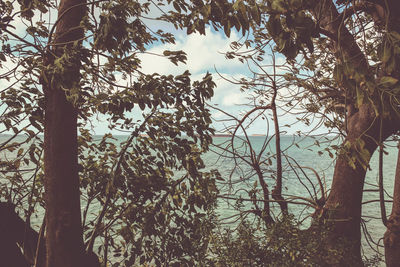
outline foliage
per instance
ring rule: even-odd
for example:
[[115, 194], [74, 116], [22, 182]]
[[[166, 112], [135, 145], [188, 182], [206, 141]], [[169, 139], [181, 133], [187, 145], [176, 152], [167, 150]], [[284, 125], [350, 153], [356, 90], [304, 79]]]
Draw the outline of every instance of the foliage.
[[[249, 93], [248, 108], [240, 118], [224, 113], [233, 123], [225, 129], [234, 135], [224, 148], [225, 157], [236, 163], [232, 172], [239, 170], [242, 184], [241, 190], [249, 195], [248, 200], [230, 192], [223, 196], [233, 201], [248, 201], [248, 205], [244, 212], [253, 213], [262, 218], [274, 212], [268, 205], [272, 206], [274, 189], [270, 191], [271, 184], [278, 186], [279, 156], [286, 157], [289, 171], [296, 169], [300, 175], [296, 174], [300, 181], [311, 181], [290, 154], [276, 150], [270, 155], [264, 145], [277, 138], [289, 125], [281, 125], [272, 113], [293, 115], [312, 130], [308, 132], [297, 132], [301, 135], [313, 134], [316, 129], [322, 126], [331, 134], [336, 134], [335, 138], [326, 137], [327, 141], [337, 140], [328, 146], [322, 145], [317, 137], [314, 145], [321, 148], [320, 154], [327, 153], [336, 160], [333, 185], [330, 198], [325, 197], [321, 186], [310, 185], [310, 197], [286, 195], [285, 200], [290, 204], [293, 199], [302, 199], [309, 203], [302, 203], [315, 209], [322, 217], [337, 216], [336, 231], [328, 231], [332, 243], [339, 244], [331, 237], [339, 232], [344, 236], [353, 234], [348, 229], [360, 229], [362, 189], [365, 174], [368, 169], [372, 154], [379, 145], [383, 154], [383, 143], [386, 139], [399, 133], [399, 103], [400, 95], [398, 91], [399, 74], [395, 70], [399, 60], [397, 36], [399, 32], [398, 20], [392, 11], [398, 7], [396, 1], [385, 1], [385, 5], [366, 1], [298, 1], [266, 0], [260, 5], [261, 15], [261, 26], [253, 25], [253, 36], [232, 44], [232, 50], [226, 57], [248, 63], [252, 76], [232, 82], [242, 85], [242, 90]], [[254, 151], [245, 130], [258, 118], [269, 120], [276, 126], [274, 130], [268, 130], [262, 152]], [[278, 64], [279, 52], [287, 58], [284, 64]], [[306, 166], [320, 182], [319, 174], [310, 166]], [[360, 242], [360, 235], [354, 233], [354, 242]], [[236, 180], [230, 179], [228, 187], [233, 188]], [[240, 138], [237, 133], [238, 128], [246, 135]], [[354, 179], [362, 181], [358, 186], [353, 184]], [[256, 176], [257, 169], [267, 170]], [[382, 211], [382, 220], [385, 224], [386, 214]], [[383, 193], [382, 182], [376, 185]], [[236, 145], [237, 139], [245, 145]], [[321, 197], [315, 191], [320, 187]], [[325, 212], [331, 209], [337, 211], [333, 213]], [[264, 222], [271, 225], [271, 218]], [[382, 195], [378, 201], [384, 203]], [[344, 188], [351, 188], [346, 193]], [[247, 170], [242, 164], [248, 165]]]
[[[199, 264], [203, 260], [208, 242], [207, 232], [211, 229], [209, 210], [213, 208], [217, 190], [215, 184], [216, 171], [205, 172], [201, 157], [211, 142], [210, 113], [204, 102], [212, 97], [215, 84], [208, 73], [201, 81], [191, 81], [188, 70], [178, 76], [142, 73], [140, 57], [153, 42], [174, 43], [174, 36], [161, 30], [155, 31], [146, 26], [145, 22], [152, 10], [172, 1], [97, 1], [87, 4], [89, 10], [80, 25], [84, 33], [84, 40], [65, 46], [57, 45], [52, 38], [58, 22], [53, 19], [57, 3], [50, 1], [37, 1], [15, 5], [1, 1], [0, 40], [2, 44], [0, 58], [5, 70], [1, 77], [8, 81], [2, 91], [2, 111], [1, 122], [5, 133], [15, 133], [0, 146], [2, 151], [18, 151], [14, 159], [2, 160], [2, 170], [8, 182], [2, 182], [2, 198], [18, 204], [28, 219], [32, 215], [43, 217], [35, 203], [43, 204], [42, 140], [39, 134], [43, 133], [44, 98], [42, 84], [50, 84], [54, 90], [64, 90], [68, 100], [75, 106], [79, 116], [79, 162], [82, 198], [85, 209], [83, 221], [85, 241], [90, 251], [94, 244], [103, 262], [110, 262], [114, 265], [130, 266], [135, 263], [152, 263], [168, 265]], [[191, 31], [198, 30], [204, 33], [204, 24], [194, 21], [205, 10], [209, 10], [211, 2], [205, 7], [195, 2], [175, 1], [172, 6], [179, 11], [187, 6], [190, 12], [181, 15], [172, 11], [154, 19], [164, 20], [184, 28], [190, 25]], [[124, 141], [107, 133], [98, 141], [90, 129], [98, 115], [107, 118], [110, 130], [119, 130], [130, 134]], [[184, 63], [186, 59], [185, 53], [181, 51], [164, 51], [163, 55], [176, 64]], [[77, 66], [80, 70], [79, 82], [75, 84], [74, 70]], [[23, 134], [27, 137], [21, 141], [12, 143], [14, 139]], [[21, 29], [16, 30], [16, 25], [31, 25]], [[207, 22], [212, 17], [204, 17]]]
[[[315, 117], [325, 126], [336, 131], [342, 139], [351, 138], [326, 150], [338, 150], [337, 157], [345, 157], [354, 170], [360, 165], [366, 171], [372, 152], [367, 149], [364, 130], [361, 135], [353, 134], [350, 118], [367, 105], [374, 111], [373, 122], [366, 122], [368, 127], [380, 121], [380, 133], [374, 143], [382, 143], [386, 137], [383, 133], [383, 122], [399, 120], [399, 81], [400, 37], [395, 18], [388, 15], [385, 23], [376, 18], [374, 10], [367, 5], [358, 9], [352, 1], [322, 1], [306, 0], [286, 1], [282, 0], [190, 1], [179, 0], [155, 1], [95, 1], [87, 4], [87, 13], [80, 25], [84, 38], [72, 44], [55, 44], [53, 38], [58, 23], [53, 17], [58, 2], [41, 0], [14, 3], [0, 0], [0, 69], [5, 70], [0, 76], [6, 86], [1, 89], [1, 117], [2, 133], [12, 133], [0, 146], [0, 152], [14, 153], [11, 158], [1, 158], [2, 180], [0, 190], [2, 198], [18, 204], [24, 210], [26, 219], [38, 212], [37, 203], [43, 206], [42, 142], [44, 106], [43, 84], [50, 84], [58, 90], [63, 90], [79, 114], [79, 155], [81, 190], [84, 206], [84, 235], [89, 249], [97, 239], [97, 252], [102, 253], [103, 261], [115, 261], [121, 255], [124, 265], [152, 263], [169, 265], [202, 264], [207, 260], [216, 265], [250, 264], [314, 264], [332, 260], [318, 257], [324, 234], [298, 230], [298, 224], [288, 217], [268, 219], [261, 231], [244, 220], [240, 223], [237, 233], [213, 234], [212, 254], [219, 255], [215, 261], [206, 257], [210, 233], [213, 226], [212, 213], [217, 195], [215, 180], [219, 174], [215, 171], [205, 172], [201, 154], [207, 151], [211, 141], [210, 113], [204, 103], [213, 96], [214, 84], [209, 73], [200, 81], [192, 82], [187, 71], [178, 76], [142, 73], [140, 56], [154, 43], [175, 43], [172, 33], [148, 28], [146, 21], [154, 8], [165, 9], [154, 19], [169, 23], [178, 29], [205, 34], [205, 25], [212, 25], [215, 30], [222, 30], [229, 37], [232, 29], [253, 34], [251, 38], [232, 44], [234, 51], [227, 54], [227, 58], [236, 58], [258, 69], [252, 80], [241, 80], [244, 90], [254, 90], [253, 110], [270, 110], [276, 115], [277, 107], [286, 112], [300, 111], [299, 120], [310, 126]], [[98, 116], [107, 117], [110, 130], [121, 130], [130, 134], [124, 142], [108, 134], [97, 141], [89, 129]], [[265, 71], [264, 58], [270, 48], [286, 56], [288, 63], [284, 73], [271, 76]], [[248, 192], [250, 200], [257, 204], [259, 196], [266, 203], [266, 196], [280, 195], [266, 190], [262, 170], [257, 168], [260, 184]], [[186, 63], [185, 52], [166, 50], [161, 54], [175, 64]], [[277, 152], [274, 157], [255, 157], [251, 150], [253, 168], [265, 163], [269, 168], [281, 152]], [[325, 196], [321, 185], [321, 200], [316, 194], [306, 201], [317, 210], [324, 205]], [[79, 68], [79, 83], [75, 80], [75, 67]], [[248, 54], [238, 50], [245, 47], [252, 49]], [[280, 90], [283, 86], [288, 89], [283, 94]], [[278, 126], [275, 131], [276, 138], [280, 132]], [[309, 240], [316, 235], [322, 239]], [[277, 190], [283, 189], [277, 181]]]
[[211, 261], [213, 266], [325, 266], [339, 262], [342, 255], [342, 250], [347, 246], [333, 248], [327, 253], [322, 253], [326, 236], [329, 230], [329, 226], [324, 226], [301, 230], [299, 229], [300, 223], [295, 221], [292, 215], [279, 220], [274, 224], [266, 228], [261, 225], [255, 224], [247, 220], [241, 220], [234, 231], [227, 228], [222, 228], [214, 232], [211, 244], [211, 255], [216, 255]]

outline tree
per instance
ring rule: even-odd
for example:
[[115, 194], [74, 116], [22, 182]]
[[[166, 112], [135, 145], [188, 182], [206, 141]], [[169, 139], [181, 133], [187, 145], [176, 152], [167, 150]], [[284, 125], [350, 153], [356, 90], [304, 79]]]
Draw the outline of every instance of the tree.
[[[200, 157], [211, 142], [210, 113], [205, 107], [205, 101], [211, 97], [214, 84], [208, 74], [200, 81], [191, 82], [188, 71], [174, 77], [141, 73], [138, 54], [145, 53], [147, 46], [156, 41], [174, 43], [172, 34], [150, 30], [144, 23], [151, 7], [158, 8], [165, 3], [126, 1], [97, 1], [91, 2], [68, 0], [59, 3], [50, 1], [34, 1], [13, 5], [9, 2], [1, 2], [0, 39], [2, 43], [1, 61], [12, 68], [2, 76], [11, 82], [3, 91], [2, 100], [6, 111], [1, 118], [6, 131], [12, 130], [16, 135], [26, 132], [30, 140], [44, 131], [44, 170], [39, 143], [32, 144], [28, 149], [21, 143], [10, 143], [14, 137], [4, 143], [2, 148], [12, 150], [18, 149], [18, 160], [8, 164], [21, 173], [21, 167], [35, 165], [31, 180], [22, 175], [3, 186], [11, 201], [18, 195], [19, 207], [26, 211], [27, 224], [37, 201], [45, 208], [46, 250], [47, 266], [89, 266], [87, 259], [91, 256], [98, 238], [104, 239], [104, 245], [95, 248], [104, 253], [101, 260], [106, 264], [109, 260], [108, 254], [113, 250], [117, 258], [123, 252], [124, 264], [129, 266], [136, 261], [172, 264], [202, 262], [206, 250], [207, 236], [203, 235], [211, 226], [207, 211], [214, 205], [216, 188], [214, 182], [217, 172], [201, 172], [204, 165]], [[172, 6], [176, 10], [164, 14], [158, 19], [171, 22], [177, 27], [204, 32], [204, 17], [219, 23], [218, 7], [214, 5], [211, 13], [209, 6], [196, 2], [175, 1]], [[120, 145], [116, 145], [112, 136], [106, 135], [99, 141], [94, 139], [88, 128], [96, 116], [101, 114], [108, 117], [110, 128], [128, 131], [131, 135]], [[165, 51], [163, 55], [176, 64], [186, 61], [183, 51]], [[80, 193], [86, 198], [83, 221], [80, 212]], [[103, 206], [95, 217], [89, 217], [90, 209], [97, 205]], [[143, 114], [138, 118], [131, 118], [134, 108]], [[15, 28], [18, 23], [26, 26], [21, 32]], [[41, 190], [43, 183], [46, 189], [44, 200]], [[21, 189], [16, 192], [11, 190], [15, 184]], [[58, 13], [56, 21], [52, 15], [57, 8]], [[128, 84], [124, 85], [116, 76]]]
[[[299, 98], [309, 114], [320, 114], [326, 126], [338, 129], [343, 141], [337, 152], [333, 181], [329, 195], [323, 206], [323, 218], [333, 220], [333, 228], [327, 239], [327, 248], [333, 248], [344, 242], [351, 244], [341, 264], [353, 262], [353, 265], [362, 265], [360, 249], [361, 235], [360, 229], [361, 217], [361, 206], [365, 176], [371, 156], [377, 148], [383, 149], [383, 141], [400, 131], [399, 116], [399, 74], [397, 70], [399, 59], [399, 42], [398, 3], [394, 1], [307, 1], [294, 1], [272, 0], [263, 2], [259, 5], [262, 15], [262, 24], [254, 30], [254, 46], [259, 50], [254, 57], [244, 55], [242, 51], [228, 54], [231, 57], [239, 56], [241, 60], [250, 60], [261, 56], [258, 61], [262, 60], [267, 43], [273, 44], [275, 50], [285, 55], [289, 62], [293, 62], [292, 73], [287, 73], [286, 78], [292, 85], [305, 90], [285, 103], [289, 106]], [[237, 1], [237, 8], [242, 5], [243, 1]], [[261, 75], [261, 83], [268, 75]], [[243, 45], [249, 45], [252, 41], [246, 41]], [[301, 66], [296, 66], [295, 62], [300, 62]], [[302, 79], [303, 75], [309, 79]], [[310, 122], [306, 117], [305, 122]]]
[[[80, 197], [78, 167], [78, 148], [77, 131], [78, 109], [66, 96], [70, 91], [79, 90], [81, 62], [79, 56], [79, 52], [82, 48], [83, 28], [79, 26], [86, 14], [86, 1], [73, 1], [68, 0], [60, 2], [58, 9], [58, 18], [54, 25], [55, 29], [54, 38], [50, 32], [47, 50], [43, 56], [43, 66], [47, 71], [43, 71], [40, 79], [44, 94], [44, 173], [46, 216], [46, 266], [83, 266], [87, 265], [84, 255], [80, 207]], [[54, 81], [54, 72], [62, 79], [60, 83]], [[48, 70], [53, 70], [52, 76]]]
[[[217, 173], [200, 171], [203, 166], [200, 156], [211, 142], [210, 114], [204, 102], [212, 96], [213, 83], [209, 74], [201, 81], [191, 83], [188, 71], [175, 77], [141, 73], [139, 56], [153, 42], [174, 42], [173, 35], [160, 31], [152, 31], [144, 24], [151, 7], [162, 7], [163, 2], [109, 1], [86, 2], [66, 0], [57, 5], [50, 1], [31, 1], [14, 6], [9, 2], [0, 2], [0, 40], [2, 44], [0, 60], [13, 66], [2, 76], [12, 83], [2, 91], [4, 111], [1, 121], [7, 131], [14, 131], [14, 136], [4, 142], [0, 149], [17, 150], [17, 159], [4, 163], [6, 173], [13, 171], [18, 175], [7, 178], [13, 182], [2, 187], [8, 200], [13, 196], [23, 202], [27, 195], [20, 192], [31, 192], [26, 216], [29, 222], [34, 200], [48, 208], [46, 234], [48, 264], [61, 262], [67, 266], [78, 263], [84, 253], [91, 253], [99, 236], [104, 242], [102, 261], [108, 262], [108, 252], [115, 248], [116, 254], [124, 253], [126, 266], [136, 261], [172, 264], [204, 262], [207, 238], [195, 229], [209, 231], [212, 226], [208, 209], [214, 205], [216, 195], [215, 180]], [[379, 147], [383, 154], [383, 141], [399, 132], [399, 45], [400, 39], [397, 1], [351, 1], [278, 0], [254, 1], [178, 1], [165, 1], [172, 6], [158, 18], [190, 33], [197, 31], [204, 34], [206, 24], [223, 30], [228, 37], [233, 27], [245, 35], [251, 27], [255, 40], [246, 40], [243, 45], [256, 47], [255, 63], [263, 58], [268, 43], [287, 57], [292, 69], [285, 77], [290, 84], [303, 89], [300, 99], [309, 114], [321, 115], [326, 126], [337, 129], [344, 140], [338, 149], [332, 187], [329, 196], [321, 205], [321, 219], [331, 220], [333, 224], [326, 240], [328, 250], [344, 242], [350, 244], [342, 262], [361, 266], [360, 240], [361, 204], [365, 176], [372, 153]], [[93, 119], [100, 114], [108, 116], [110, 128], [128, 131], [131, 135], [119, 148], [108, 134], [98, 142], [88, 130]], [[31, 145], [27, 151], [20, 141], [12, 143], [18, 133], [26, 133], [29, 141], [42, 131], [43, 125], [45, 134], [44, 147], [44, 179], [41, 181], [41, 152], [37, 145]], [[280, 191], [282, 186], [278, 179], [277, 187], [270, 192], [263, 186], [264, 201], [270, 196], [281, 204], [280, 209], [285, 213], [287, 203]], [[96, 203], [104, 206], [94, 218], [84, 217], [81, 224], [79, 192], [86, 197], [84, 216]], [[21, 164], [35, 164], [33, 179], [27, 184], [21, 172]], [[183, 51], [164, 51], [164, 55], [176, 64], [186, 61]], [[143, 115], [137, 121], [128, 113], [138, 107]], [[16, 30], [15, 22], [25, 21], [28, 25], [22, 33]], [[59, 9], [57, 21], [43, 17]], [[43, 203], [40, 189], [44, 182], [47, 194]], [[228, 57], [238, 56], [244, 61], [252, 58], [231, 52]], [[394, 238], [388, 245], [396, 248], [398, 238]], [[275, 99], [269, 104], [273, 112], [277, 103]], [[154, 252], [163, 244], [167, 244], [159, 254]], [[62, 246], [73, 248], [68, 256]], [[277, 138], [277, 158], [281, 155]], [[73, 197], [71, 203], [65, 199], [68, 194]], [[264, 215], [268, 213], [268, 206], [264, 204]], [[398, 220], [392, 218], [389, 228]], [[176, 225], [186, 225], [184, 231]], [[388, 253], [388, 263], [394, 253]], [[259, 172], [260, 184], [264, 178]], [[272, 218], [265, 217], [267, 224]]]
[[[239, 225], [253, 225], [247, 232], [239, 231], [236, 238], [222, 237], [217, 240], [227, 248], [219, 255], [234, 261], [229, 250], [234, 249], [236, 242], [243, 243], [251, 242], [254, 253], [264, 255], [260, 261], [270, 264], [290, 266], [297, 262], [300, 266], [319, 265], [328, 265], [333, 262], [340, 262], [344, 250], [348, 249], [347, 242], [327, 249], [324, 245], [332, 229], [332, 224], [326, 222], [322, 217], [327, 195], [326, 181], [322, 179], [315, 166], [304, 165], [308, 160], [324, 153], [329, 154], [317, 160], [325, 161], [334, 157], [330, 147], [338, 137], [311, 136], [299, 131], [298, 136], [283, 136], [281, 145], [281, 134], [294, 125], [290, 125], [285, 115], [302, 117], [306, 122], [312, 119], [301, 105], [304, 97], [299, 89], [291, 86], [286, 76], [293, 73], [292, 65], [286, 63], [282, 65], [276, 63], [276, 53], [267, 56], [272, 59], [271, 65], [261, 62], [259, 55], [249, 56], [241, 51], [241, 60], [246, 60], [252, 75], [232, 82], [242, 85], [241, 89], [250, 95], [247, 105], [248, 109], [240, 118], [225, 112], [217, 107], [213, 107], [227, 116], [222, 119], [227, 127], [225, 131], [232, 133], [232, 137], [220, 144], [215, 144], [215, 150], [224, 161], [235, 162], [228, 178], [218, 183], [219, 188], [229, 188], [222, 191], [219, 197], [228, 201], [238, 212], [230, 217], [234, 222], [238, 221]], [[251, 137], [247, 129], [260, 117], [268, 126], [261, 136]], [[240, 260], [247, 259], [251, 261], [251, 256], [234, 252]], [[279, 123], [278, 114], [285, 121], [285, 126]], [[315, 218], [315, 223], [310, 226], [308, 218]], [[301, 150], [301, 158], [296, 157]], [[233, 124], [228, 124], [228, 117]], [[266, 240], [257, 241], [261, 237]], [[217, 241], [216, 246], [222, 246]], [[243, 135], [236, 135], [240, 131]], [[279, 191], [279, 197], [275, 196]]]

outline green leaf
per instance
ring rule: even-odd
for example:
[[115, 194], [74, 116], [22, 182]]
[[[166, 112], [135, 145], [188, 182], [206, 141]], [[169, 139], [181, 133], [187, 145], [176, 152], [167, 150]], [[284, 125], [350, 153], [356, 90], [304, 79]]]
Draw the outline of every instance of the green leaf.
[[382, 59], [381, 59], [383, 63], [389, 62], [388, 61], [392, 56], [392, 51], [391, 46], [386, 43], [387, 44], [384, 44]]
[[211, 7], [211, 5], [205, 5], [202, 10], [203, 10], [204, 14], [204, 17], [207, 18], [211, 15], [211, 10], [212, 12]]
[[357, 86], [356, 89], [356, 102], [358, 107], [360, 107], [364, 102], [365, 96], [363, 91]]
[[239, 3], [239, 10], [241, 14], [243, 17], [247, 17], [246, 12], [247, 14], [246, 10], [246, 7], [241, 0]]
[[225, 33], [228, 38], [230, 37], [230, 33], [231, 29], [229, 28], [231, 28], [230, 21], [228, 20], [226, 20], [224, 24], [224, 31]]
[[235, 1], [235, 2], [232, 6], [233, 9], [235, 10], [239, 10], [239, 4], [244, 0], [239, 0]]
[[360, 155], [364, 163], [368, 163], [371, 157], [371, 155], [369, 151], [365, 148], [364, 148], [360, 150]]
[[281, 33], [283, 29], [281, 23], [280, 18], [277, 14], [276, 16], [270, 16], [268, 21], [266, 27], [268, 31], [273, 37], [277, 36]]
[[236, 29], [238, 31], [239, 31], [241, 26], [240, 22], [236, 16], [232, 16], [231, 18], [230, 16], [230, 20], [233, 25]]
[[254, 5], [251, 9], [251, 13], [253, 18], [257, 24], [258, 25], [260, 25], [261, 21], [261, 17], [259, 9], [257, 5]]
[[399, 80], [393, 77], [389, 76], [384, 76], [380, 79], [379, 84], [380, 86], [389, 87], [391, 87], [398, 83]]
[[145, 109], [145, 104], [143, 100], [141, 99], [140, 99], [138, 104], [139, 104], [140, 109], [143, 110]]
[[21, 156], [24, 150], [23, 148], [20, 148], [17, 153], [17, 157]]
[[282, 0], [273, 0], [273, 3], [272, 1], [271, 7], [274, 11], [283, 13], [284, 11], [285, 13], [286, 9], [284, 6], [284, 1]]
[[177, 12], [180, 13], [181, 11], [181, 9], [177, 2], [174, 1], [173, 4], [174, 7]]

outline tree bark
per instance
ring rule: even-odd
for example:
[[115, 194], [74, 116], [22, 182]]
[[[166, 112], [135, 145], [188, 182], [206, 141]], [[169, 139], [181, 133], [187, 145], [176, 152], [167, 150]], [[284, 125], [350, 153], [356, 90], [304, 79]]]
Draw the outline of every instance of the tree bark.
[[[362, 266], [361, 249], [361, 233], [360, 229], [361, 217], [361, 207], [363, 188], [366, 172], [366, 168], [360, 162], [356, 162], [354, 169], [349, 163], [349, 158], [344, 154], [340, 154], [337, 159], [334, 172], [331, 190], [324, 209], [328, 211], [327, 216], [332, 222], [332, 230], [328, 236], [328, 249], [340, 249], [341, 245], [343, 249], [343, 258], [336, 258], [337, 262], [333, 262], [332, 265], [339, 266], [344, 266], [350, 264], [353, 266]], [[364, 104], [360, 108], [349, 120], [349, 126], [348, 135], [344, 141], [354, 145], [359, 138], [364, 141], [365, 147], [371, 155], [377, 149], [380, 131], [380, 124], [375, 114], [374, 110], [370, 105]], [[382, 134], [383, 141], [396, 131], [396, 123], [392, 121], [384, 121], [383, 125]], [[350, 149], [356, 151], [355, 146]]]
[[392, 210], [391, 214], [387, 222], [387, 229], [384, 235], [385, 259], [387, 267], [394, 267], [400, 265], [400, 146], [399, 144], [397, 165], [396, 169], [394, 185], [394, 190]]
[[276, 183], [274, 188], [272, 191], [272, 196], [274, 200], [278, 201], [281, 211], [283, 215], [288, 215], [288, 205], [285, 201], [282, 195], [282, 165], [281, 152], [280, 131], [277, 111], [276, 106], [277, 87], [274, 80], [273, 85], [274, 92], [271, 104], [271, 108], [273, 116], [274, 125], [275, 133], [276, 158]]
[[[45, 99], [44, 146], [46, 219], [46, 267], [68, 267], [83, 266], [82, 261], [84, 250], [81, 221], [78, 167], [77, 122], [77, 110], [72, 103], [68, 101], [65, 90], [71, 90], [63, 85], [64, 89], [60, 86], [60, 81], [50, 81], [52, 77], [47, 77], [43, 83]], [[56, 58], [61, 56], [65, 51], [64, 49], [72, 47], [73, 42], [83, 37], [83, 30], [79, 28], [80, 23], [86, 12], [85, 0], [61, 0], [58, 12], [58, 19], [56, 23], [56, 31], [53, 39], [50, 39], [50, 51], [47, 64], [52, 64]], [[74, 77], [69, 84], [76, 86], [79, 81], [80, 73], [80, 59], [71, 59], [77, 63], [67, 71]]]
[[[332, 230], [328, 235], [327, 244], [327, 249], [339, 249], [340, 245], [344, 249], [342, 258], [335, 258], [331, 265], [346, 266], [362, 266], [361, 249], [361, 233], [360, 229], [361, 217], [361, 209], [363, 186], [366, 173], [366, 166], [369, 162], [362, 164], [359, 162], [355, 162], [355, 168], [349, 164], [349, 154], [341, 153], [337, 157], [330, 194], [324, 207], [327, 216], [323, 218], [330, 218]], [[354, 69], [370, 70], [369, 63], [352, 35], [343, 23], [342, 16], [338, 11], [335, 4], [332, 0], [322, 0], [311, 11], [314, 17], [319, 23], [320, 28], [334, 43], [334, 49], [338, 62], [347, 62], [354, 66]], [[399, 129], [398, 122], [394, 119], [384, 119], [382, 126], [382, 132], [380, 136], [380, 119], [374, 110], [372, 104], [364, 104], [359, 106], [357, 111], [348, 115], [347, 130], [347, 135], [344, 142], [350, 145], [350, 153], [358, 154], [357, 143], [362, 140], [371, 156], [378, 146], [379, 140], [384, 140]], [[352, 99], [348, 99], [347, 105], [355, 105]], [[354, 93], [351, 88], [342, 88], [346, 91]], [[388, 1], [393, 4], [395, 1]], [[365, 89], [360, 84], [360, 88]], [[383, 17], [387, 16], [383, 13]]]

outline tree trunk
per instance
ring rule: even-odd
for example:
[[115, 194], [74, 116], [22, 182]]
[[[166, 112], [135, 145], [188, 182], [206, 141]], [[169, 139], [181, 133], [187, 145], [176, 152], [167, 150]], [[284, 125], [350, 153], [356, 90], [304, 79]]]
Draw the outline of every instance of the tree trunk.
[[399, 145], [398, 158], [395, 176], [393, 201], [392, 210], [391, 214], [387, 223], [387, 229], [384, 235], [385, 259], [387, 267], [392, 267], [399, 266], [400, 262], [400, 143]]
[[45, 175], [47, 224], [46, 233], [47, 263], [47, 267], [56, 266], [78, 266], [78, 262], [76, 262], [83, 250], [82, 230], [81, 225], [79, 188], [79, 181], [77, 169], [76, 117], [76, 111], [72, 106], [65, 98], [65, 92], [57, 90], [46, 93], [45, 138]]
[[[361, 215], [361, 208], [363, 188], [366, 172], [366, 168], [359, 162], [355, 162], [355, 168], [350, 165], [348, 155], [342, 153], [338, 157], [336, 162], [330, 194], [324, 207], [331, 222], [332, 230], [328, 236], [328, 249], [344, 249], [340, 252], [343, 257], [339, 258], [335, 258], [331, 265], [340, 266], [362, 266], [361, 249], [361, 233], [360, 229]], [[372, 107], [366, 104], [360, 107], [359, 111], [352, 116], [349, 121], [348, 135], [344, 141], [352, 145], [350, 151], [356, 152], [357, 148], [355, 146], [358, 140], [363, 140], [364, 146], [372, 156], [378, 145], [380, 129], [378, 120]], [[383, 140], [394, 133], [396, 123], [387, 121], [383, 123], [382, 136]]]
[[[79, 79], [80, 59], [72, 59], [76, 64], [66, 67], [72, 79], [67, 83], [56, 80], [51, 77], [45, 77], [43, 84], [45, 99], [44, 147], [46, 218], [47, 222], [46, 233], [46, 249], [47, 254], [46, 267], [69, 267], [82, 266], [82, 259], [84, 251], [81, 222], [77, 148], [77, 109], [67, 99], [65, 90], [70, 90], [65, 85], [77, 86]], [[61, 0], [58, 12], [58, 18], [55, 35], [50, 41], [51, 55], [46, 63], [51, 66], [55, 59], [64, 53], [66, 48], [71, 48], [73, 41], [83, 38], [83, 30], [78, 27], [86, 11], [85, 0]]]
[[[355, 167], [350, 165], [349, 158], [357, 154], [360, 149], [360, 139], [364, 146], [371, 156], [378, 146], [380, 138], [384, 140], [395, 132], [399, 128], [398, 123], [393, 116], [392, 121], [385, 119], [380, 130], [380, 118], [375, 114], [372, 104], [364, 104], [358, 107], [358, 111], [353, 114], [348, 113], [347, 134], [345, 141], [349, 146], [349, 154], [341, 153], [337, 158], [330, 194], [324, 207], [326, 218], [330, 218], [332, 229], [328, 235], [327, 244], [327, 249], [342, 249], [343, 257], [333, 257], [331, 265], [344, 266], [362, 266], [361, 251], [361, 233], [360, 229], [362, 194], [366, 170], [365, 166], [369, 163], [369, 157], [364, 164], [355, 161]], [[336, 5], [333, 0], [321, 0], [311, 11], [325, 35], [329, 36], [334, 45], [333, 51], [337, 54], [337, 62], [346, 62], [351, 64], [355, 69], [370, 70], [367, 58], [361, 50], [348, 28], [344, 25]], [[382, 8], [378, 7], [376, 13], [377, 21], [386, 18], [387, 14], [382, 13]], [[358, 106], [350, 101], [347, 103], [347, 107]], [[397, 1], [389, 0], [388, 4], [395, 6]], [[346, 88], [346, 92], [352, 92], [353, 88]], [[366, 89], [359, 83], [359, 88]], [[345, 84], [338, 85], [345, 88]], [[376, 2], [374, 1], [362, 1], [366, 2]]]

